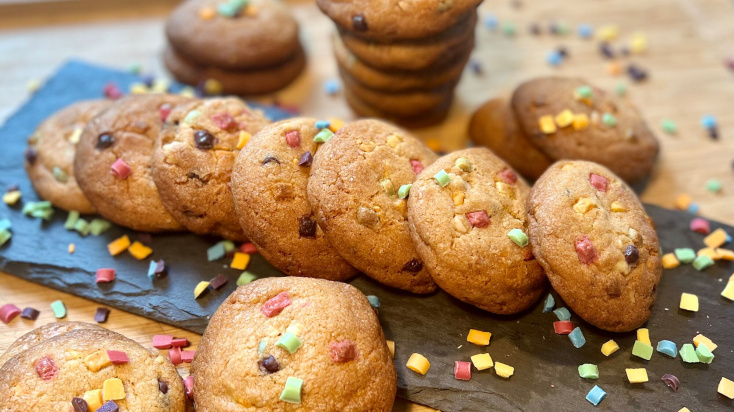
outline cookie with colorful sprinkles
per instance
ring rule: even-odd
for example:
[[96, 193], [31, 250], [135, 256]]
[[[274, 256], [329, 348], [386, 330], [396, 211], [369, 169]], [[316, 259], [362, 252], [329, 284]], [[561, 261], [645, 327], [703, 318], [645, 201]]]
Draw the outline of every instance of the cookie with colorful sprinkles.
[[317, 279], [294, 277], [274, 277], [261, 279], [239, 288], [222, 304], [212, 318], [203, 336], [191, 369], [194, 381], [194, 399], [198, 412], [267, 410], [272, 411], [299, 410], [328, 412], [391, 411], [396, 391], [396, 374], [388, 346], [374, 310], [365, 296], [350, 284]]
[[14, 341], [0, 358], [0, 367], [9, 359], [19, 353], [24, 351], [33, 346], [50, 338], [70, 332], [79, 329], [105, 330], [97, 325], [83, 322], [66, 321], [62, 322], [52, 322], [32, 330]]
[[533, 256], [528, 243], [525, 201], [531, 188], [513, 170], [487, 148], [472, 148], [454, 152], [440, 158], [421, 172], [409, 190], [408, 213], [411, 235], [417, 251], [432, 277], [444, 291], [463, 301], [497, 314], [513, 314], [525, 310], [539, 299], [548, 284], [542, 268]]
[[550, 167], [534, 185], [527, 201], [530, 243], [534, 254], [544, 269], [553, 287], [570, 307], [586, 321], [604, 330], [619, 332], [634, 330], [644, 324], [650, 316], [662, 270], [659, 241], [652, 222], [635, 194], [624, 181], [603, 166], [588, 161], [559, 161]]

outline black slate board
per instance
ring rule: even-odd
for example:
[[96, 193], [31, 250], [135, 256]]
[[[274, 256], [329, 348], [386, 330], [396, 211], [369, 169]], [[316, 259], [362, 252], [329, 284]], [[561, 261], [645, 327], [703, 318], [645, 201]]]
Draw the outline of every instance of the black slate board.
[[[413, 401], [446, 411], [522, 411], [595, 410], [583, 397], [596, 383], [609, 394], [596, 410], [675, 411], [686, 405], [693, 411], [714, 410], [732, 406], [732, 401], [717, 394], [716, 389], [722, 375], [734, 380], [734, 304], [718, 296], [734, 267], [730, 262], [718, 262], [716, 266], [699, 273], [688, 265], [664, 272], [653, 315], [648, 324], [654, 345], [660, 339], [674, 340], [679, 347], [701, 332], [719, 345], [713, 365], [688, 365], [655, 352], [650, 363], [630, 356], [635, 333], [614, 334], [601, 331], [573, 316], [572, 320], [582, 327], [588, 343], [583, 348], [574, 349], [567, 337], [553, 334], [554, 314], [541, 314], [541, 302], [524, 314], [510, 317], [495, 316], [460, 302], [441, 292], [421, 297], [386, 288], [362, 276], [351, 283], [365, 293], [379, 296], [383, 304], [379, 314], [387, 337], [396, 342], [395, 362], [398, 373], [398, 395]], [[204, 331], [209, 316], [234, 288], [239, 272], [228, 268], [228, 260], [207, 263], [206, 251], [217, 239], [182, 234], [153, 236], [154, 259], [165, 259], [171, 268], [169, 277], [152, 282], [146, 276], [148, 261], [139, 262], [126, 253], [114, 258], [107, 254], [106, 243], [125, 233], [135, 239], [136, 233], [115, 227], [100, 237], [83, 237], [62, 228], [66, 213], [57, 211], [51, 223], [24, 217], [19, 209], [0, 204], [0, 218], [8, 217], [13, 223], [14, 238], [0, 250], [0, 270], [41, 284], [200, 333]], [[0, 188], [19, 183], [25, 201], [37, 199], [21, 166], [25, 141], [41, 120], [59, 108], [76, 100], [98, 97], [105, 82], [114, 81], [123, 86], [137, 80], [133, 75], [70, 61], [0, 129]], [[516, 367], [515, 374], [509, 381], [498, 377], [491, 371], [475, 372], [470, 382], [453, 379], [453, 363], [485, 350], [465, 341], [469, 328], [492, 331], [492, 341], [487, 350], [495, 360]], [[677, 247], [700, 248], [703, 236], [687, 230], [690, 215], [653, 206], [645, 206], [655, 222], [665, 252]], [[197, 282], [210, 279], [220, 272], [231, 280], [221, 291], [212, 291], [196, 301], [192, 295]], [[413, 351], [423, 354], [433, 363], [426, 376], [418, 376], [404, 366]], [[694, 315], [678, 310], [679, 295], [683, 291], [699, 295], [701, 310]], [[94, 285], [94, 273], [98, 267], [115, 267], [119, 276], [113, 284]], [[632, 385], [627, 382], [624, 368], [647, 367], [649, 383]], [[598, 363], [601, 377], [596, 381], [586, 381], [578, 377], [577, 366], [583, 363]], [[257, 254], [248, 269], [262, 277], [280, 274]], [[682, 382], [680, 392], [674, 393], [659, 380], [664, 373], [674, 373]], [[600, 352], [601, 344], [614, 338], [622, 349], [607, 359]], [[68, 243], [76, 243], [77, 251], [71, 256], [66, 251]], [[712, 228], [723, 227], [731, 234], [734, 229], [712, 222]], [[281, 117], [283, 112], [271, 112], [272, 117]], [[563, 305], [556, 294], [557, 306]], [[0, 301], [12, 301], [6, 295]]]

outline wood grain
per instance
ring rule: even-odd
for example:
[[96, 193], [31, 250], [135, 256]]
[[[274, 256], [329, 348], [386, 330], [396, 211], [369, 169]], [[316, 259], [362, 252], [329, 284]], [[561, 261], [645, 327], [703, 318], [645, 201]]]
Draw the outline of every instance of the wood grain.
[[[670, 208], [679, 193], [689, 193], [700, 206], [702, 216], [734, 224], [734, 177], [731, 158], [734, 151], [733, 78], [722, 62], [731, 52], [729, 39], [734, 38], [733, 5], [729, 0], [596, 0], [590, 1], [548, 0], [523, 2], [521, 8], [513, 8], [510, 1], [488, 1], [479, 8], [482, 15], [493, 13], [502, 22], [515, 23], [519, 34], [511, 38], [477, 25], [477, 47], [472, 58], [482, 64], [484, 74], [479, 76], [467, 70], [457, 89], [457, 98], [449, 119], [441, 126], [415, 131], [422, 139], [438, 139], [446, 151], [466, 146], [466, 124], [473, 110], [487, 99], [510, 92], [517, 83], [534, 76], [555, 74], [582, 77], [609, 89], [621, 80], [627, 81], [630, 99], [638, 105], [662, 142], [661, 156], [654, 173], [641, 197], [644, 201]], [[6, 118], [27, 97], [26, 83], [49, 76], [62, 62], [72, 57], [122, 68], [133, 62], [142, 64], [146, 72], [164, 75], [158, 58], [164, 44], [162, 24], [174, 1], [109, 0], [80, 0], [72, 1], [0, 5], [0, 120]], [[302, 38], [308, 51], [309, 65], [303, 77], [277, 96], [281, 102], [298, 105], [305, 114], [319, 117], [332, 116], [353, 118], [342, 96], [327, 96], [320, 87], [326, 79], [338, 77], [327, 38], [334, 28], [309, 0], [291, 0], [289, 4], [302, 25]], [[527, 27], [536, 21], [546, 29], [549, 21], [562, 21], [573, 27], [583, 22], [598, 26], [608, 23], [617, 23], [622, 37], [613, 44], [624, 45], [634, 32], [643, 31], [651, 43], [648, 52], [619, 60], [622, 64], [632, 61], [649, 70], [651, 79], [642, 84], [630, 84], [626, 78], [610, 76], [605, 69], [609, 62], [598, 54], [598, 42], [581, 40], [573, 34], [562, 37], [543, 34], [537, 38], [528, 34]], [[59, 298], [67, 304], [70, 320], [91, 320], [98, 304], [0, 274], [0, 303], [12, 302], [21, 307], [30, 306], [43, 310], [37, 322], [16, 319], [8, 326], [0, 325], [0, 351], [5, 349], [13, 340], [34, 327], [53, 320], [48, 304]], [[166, 333], [189, 338], [196, 346], [199, 336], [114, 309], [106, 326], [128, 336], [149, 347], [153, 334]], [[711, 142], [699, 124], [702, 114], [714, 114], [719, 121], [720, 140]], [[545, 53], [563, 44], [571, 56], [560, 68], [552, 68], [545, 64]], [[664, 117], [676, 121], [680, 130], [675, 136], [664, 135], [659, 126]], [[705, 190], [707, 179], [718, 178], [725, 189], [716, 195]], [[423, 411], [429, 409], [398, 400], [395, 411]]]

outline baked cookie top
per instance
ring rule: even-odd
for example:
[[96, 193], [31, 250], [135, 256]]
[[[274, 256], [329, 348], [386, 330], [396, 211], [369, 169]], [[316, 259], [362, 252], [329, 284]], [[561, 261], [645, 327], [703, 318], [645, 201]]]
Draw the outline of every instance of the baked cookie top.
[[25, 168], [36, 191], [42, 199], [49, 200], [56, 207], [69, 211], [73, 210], [86, 214], [94, 213], [94, 209], [82, 192], [77, 183], [75, 177], [73, 167], [77, 144], [81, 136], [82, 130], [91, 119], [111, 105], [112, 101], [104, 100], [91, 100], [74, 103], [56, 112], [41, 123], [29, 141], [29, 147], [25, 157]]
[[162, 204], [151, 174], [151, 167], [153, 147], [166, 117], [175, 106], [190, 102], [191, 99], [176, 95], [156, 94], [126, 96], [114, 103], [110, 108], [91, 120], [84, 129], [77, 150], [74, 166], [74, 171], [80, 186], [86, 196], [101, 215], [117, 224], [141, 231], [156, 232], [182, 229]]
[[192, 368], [195, 402], [199, 412], [259, 410], [280, 411], [302, 410], [307, 411], [391, 411], [396, 391], [396, 374], [388, 347], [376, 315], [365, 296], [351, 285], [324, 280], [295, 277], [272, 277], [258, 280], [240, 288], [227, 298], [211, 319], [199, 346]]
[[150, 352], [135, 342], [115, 332], [96, 330], [76, 330], [48, 339], [11, 358], [0, 369], [0, 404], [6, 412], [43, 411], [71, 411], [74, 398], [82, 398], [91, 411], [99, 407], [101, 402], [114, 401], [121, 412], [155, 411], [184, 412], [186, 405], [183, 383], [174, 366], [164, 357]]
[[521, 129], [532, 143], [552, 159], [583, 159], [604, 165], [628, 182], [633, 182], [650, 174], [659, 150], [659, 143], [635, 107], [629, 102], [577, 78], [543, 77], [523, 83], [514, 92], [511, 103]]
[[448, 293], [463, 301], [497, 314], [513, 314], [524, 310], [537, 301], [546, 285], [542, 268], [534, 258], [527, 240], [527, 218], [524, 204], [530, 189], [527, 183], [487, 148], [472, 148], [454, 152], [440, 158], [422, 171], [413, 184], [408, 200], [408, 215], [412, 238], [419, 254], [437, 284]]
[[259, 252], [278, 269], [288, 275], [315, 277], [333, 280], [344, 280], [358, 273], [337, 253], [327, 240], [322, 229], [318, 227], [307, 198], [307, 184], [313, 158], [320, 144], [313, 139], [321, 131], [316, 126], [316, 120], [309, 118], [294, 118], [275, 123], [258, 132], [237, 157], [232, 176], [232, 188], [238, 217], [246, 235], [258, 248]]
[[482, 0], [391, 0], [385, 1], [363, 0], [317, 0], [318, 7], [339, 26], [363, 38], [383, 42], [402, 40], [428, 38], [441, 33], [453, 26], [475, 10]]
[[104, 330], [103, 328], [93, 324], [83, 322], [67, 321], [61, 322], [52, 322], [30, 331], [22, 336], [12, 343], [0, 358], [0, 366], [2, 366], [7, 360], [16, 355], [39, 343], [48, 339], [74, 330], [81, 329]]
[[639, 327], [649, 318], [661, 272], [658, 238], [651, 221], [634, 192], [618, 177], [603, 166], [585, 161], [559, 161], [550, 167], [534, 185], [527, 203], [530, 238], [533, 252], [545, 271], [554, 288], [574, 311], [586, 321], [602, 329], [617, 332], [629, 331]]
[[418, 140], [402, 130], [378, 120], [367, 119], [349, 123], [337, 131], [331, 139], [319, 148], [314, 159], [308, 186], [308, 197], [316, 218], [330, 243], [342, 257], [362, 272], [384, 284], [416, 293], [428, 293], [434, 291], [436, 286], [417, 254], [411, 240], [408, 226], [406, 200], [399, 196], [400, 187], [413, 182], [420, 171], [438, 157]]
[[270, 123], [261, 111], [252, 109], [238, 98], [227, 97], [194, 101], [180, 106], [170, 113], [153, 151], [152, 174], [163, 204], [173, 217], [187, 229], [198, 234], [213, 234], [237, 241], [242, 241], [246, 239], [237, 219], [230, 187], [230, 180], [234, 161], [239, 151], [253, 135]]
[[300, 47], [298, 24], [281, 2], [270, 0], [249, 0], [241, 10], [229, 9], [234, 2], [227, 3], [219, 0], [188, 0], [174, 10], [166, 23], [166, 34], [171, 45], [179, 52], [188, 58], [204, 66], [210, 66], [226, 69], [249, 69], [262, 68], [279, 64], [289, 59]]

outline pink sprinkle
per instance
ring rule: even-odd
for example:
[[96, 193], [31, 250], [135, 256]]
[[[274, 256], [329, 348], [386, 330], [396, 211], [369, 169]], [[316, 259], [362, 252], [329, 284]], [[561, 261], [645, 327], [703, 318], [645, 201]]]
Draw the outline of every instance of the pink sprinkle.
[[239, 125], [237, 122], [229, 113], [223, 112], [225, 113], [220, 113], [212, 115], [211, 119], [215, 124], [218, 127], [223, 130], [229, 130]]
[[58, 371], [58, 369], [53, 360], [49, 356], [45, 356], [36, 361], [35, 365], [35, 370], [40, 378], [47, 381], [53, 378]]
[[454, 371], [455, 379], [460, 380], [471, 380], [471, 363], [467, 362], [455, 361]]
[[485, 210], [470, 212], [466, 214], [467, 219], [469, 220], [473, 227], [482, 228], [486, 228], [490, 223], [490, 218]]
[[184, 351], [181, 351], [181, 360], [186, 363], [191, 363], [194, 359], [196, 351], [192, 350], [188, 350]]
[[300, 132], [297, 130], [293, 130], [288, 132], [285, 134], [286, 141], [289, 146], [293, 148], [297, 147], [300, 145], [301, 139]]
[[131, 168], [121, 159], [123, 158], [119, 158], [111, 165], [111, 173], [116, 177], [120, 179], [125, 179], [129, 176], [131, 172]]
[[159, 112], [161, 121], [164, 122], [166, 121], [172, 110], [172, 105], [168, 103], [163, 103], [159, 108]]
[[123, 93], [118, 86], [114, 83], [110, 82], [105, 85], [103, 90], [106, 97], [112, 99], [118, 99], [123, 96]]
[[420, 161], [415, 159], [411, 159], [410, 162], [413, 171], [416, 175], [420, 173], [424, 168], [424, 166]]
[[288, 292], [282, 292], [265, 302], [261, 308], [261, 312], [267, 317], [272, 317], [278, 315], [283, 309], [291, 304], [291, 300], [289, 298]]
[[13, 304], [4, 304], [0, 309], [0, 319], [3, 323], [7, 324], [20, 314], [21, 312], [20, 308], [19, 308]]
[[588, 235], [585, 234], [577, 236], [575, 240], [575, 246], [580, 263], [588, 264], [592, 263], [597, 257], [597, 252], [590, 239]]
[[244, 243], [241, 247], [241, 251], [244, 253], [253, 254], [258, 252], [256, 246], [252, 243]]
[[574, 327], [573, 322], [569, 321], [557, 321], [553, 323], [554, 330], [556, 334], [563, 335], [567, 335], [571, 333], [573, 331]]
[[598, 190], [602, 192], [606, 192], [607, 191], [608, 181], [605, 177], [593, 173], [591, 174], [590, 175], [590, 184], [596, 188]]
[[189, 345], [189, 343], [187, 339], [185, 338], [176, 338], [172, 340], [171, 345], [174, 347], [185, 347]]
[[108, 350], [107, 349], [107, 354], [110, 361], [113, 365], [118, 365], [125, 364], [129, 362], [129, 359], [126, 353], [122, 351]]
[[358, 357], [358, 348], [349, 340], [347, 339], [340, 342], [332, 342], [329, 346], [330, 351], [331, 355], [333, 361], [337, 363], [342, 363], [352, 361]]
[[517, 177], [516, 173], [512, 170], [508, 168], [506, 169], [505, 169], [499, 173], [499, 177], [505, 182], [509, 184], [513, 184], [517, 182]]
[[115, 269], [107, 268], [97, 269], [96, 276], [96, 283], [106, 283], [114, 281], [116, 277], [116, 273]]
[[706, 219], [700, 218], [693, 218], [690, 223], [690, 230], [706, 235], [710, 233], [711, 229], [710, 228], [710, 223]]
[[184, 379], [183, 382], [185, 388], [185, 392], [188, 398], [193, 400], [194, 396], [193, 389], [194, 391], [194, 376], [190, 375]]
[[169, 335], [154, 335], [153, 338], [153, 347], [157, 349], [168, 349], [172, 347], [172, 344], [173, 336]]
[[168, 351], [170, 361], [174, 364], [172, 365], [178, 365], [182, 363], [182, 352], [180, 348], [173, 348]]

